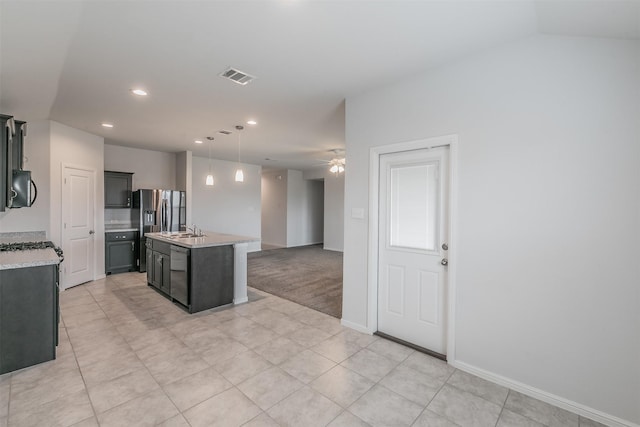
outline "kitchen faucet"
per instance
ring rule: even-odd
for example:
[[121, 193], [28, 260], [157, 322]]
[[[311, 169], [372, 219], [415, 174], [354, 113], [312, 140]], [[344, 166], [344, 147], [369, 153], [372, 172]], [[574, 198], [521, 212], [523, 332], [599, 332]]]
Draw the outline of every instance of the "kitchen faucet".
[[195, 224], [192, 224], [192, 227], [186, 227], [187, 232], [188, 231], [190, 230], [192, 234], [193, 234], [198, 237], [201, 236], [202, 236], [202, 230], [197, 228]]

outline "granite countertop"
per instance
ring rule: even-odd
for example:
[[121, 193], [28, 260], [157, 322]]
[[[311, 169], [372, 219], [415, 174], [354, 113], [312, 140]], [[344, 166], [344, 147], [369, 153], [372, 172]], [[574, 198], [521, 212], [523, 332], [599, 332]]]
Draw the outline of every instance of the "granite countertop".
[[209, 231], [203, 231], [204, 236], [200, 237], [177, 237], [186, 233], [182, 232], [168, 233], [149, 233], [145, 234], [146, 237], [167, 243], [188, 248], [199, 248], [230, 245], [238, 243], [245, 243], [259, 241], [259, 238], [220, 233]]
[[29, 267], [58, 264], [61, 261], [55, 251], [51, 248], [39, 249], [16, 251], [6, 251], [0, 252], [0, 270], [4, 270], [11, 269]]

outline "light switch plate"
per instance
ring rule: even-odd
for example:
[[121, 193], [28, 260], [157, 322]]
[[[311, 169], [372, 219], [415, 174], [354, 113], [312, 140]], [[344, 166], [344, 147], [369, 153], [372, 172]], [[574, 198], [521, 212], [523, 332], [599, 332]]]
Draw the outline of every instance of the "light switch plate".
[[364, 208], [352, 208], [352, 210], [351, 215], [353, 219], [364, 219]]

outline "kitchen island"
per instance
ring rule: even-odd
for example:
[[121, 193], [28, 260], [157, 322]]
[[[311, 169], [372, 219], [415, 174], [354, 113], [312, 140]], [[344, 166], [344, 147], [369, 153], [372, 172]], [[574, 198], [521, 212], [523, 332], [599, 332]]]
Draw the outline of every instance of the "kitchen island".
[[203, 231], [201, 236], [182, 232], [146, 233], [146, 244], [147, 282], [168, 298], [184, 307], [188, 312], [193, 313], [230, 304], [240, 304], [248, 301], [247, 292], [247, 253], [248, 243], [260, 240], [256, 238], [207, 231]]

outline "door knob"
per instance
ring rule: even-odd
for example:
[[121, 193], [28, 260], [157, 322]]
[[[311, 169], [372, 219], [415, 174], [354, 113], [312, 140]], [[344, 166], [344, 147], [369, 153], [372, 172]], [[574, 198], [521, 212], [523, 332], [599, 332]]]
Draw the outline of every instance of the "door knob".
[[447, 258], [443, 258], [441, 261], [441, 265], [445, 266], [448, 265], [448, 260]]
[[89, 234], [91, 235], [96, 233], [95, 232], [94, 230], [89, 230]]
[[447, 243], [443, 243], [442, 245], [442, 249], [446, 251], [447, 249], [448, 251], [448, 245]]

